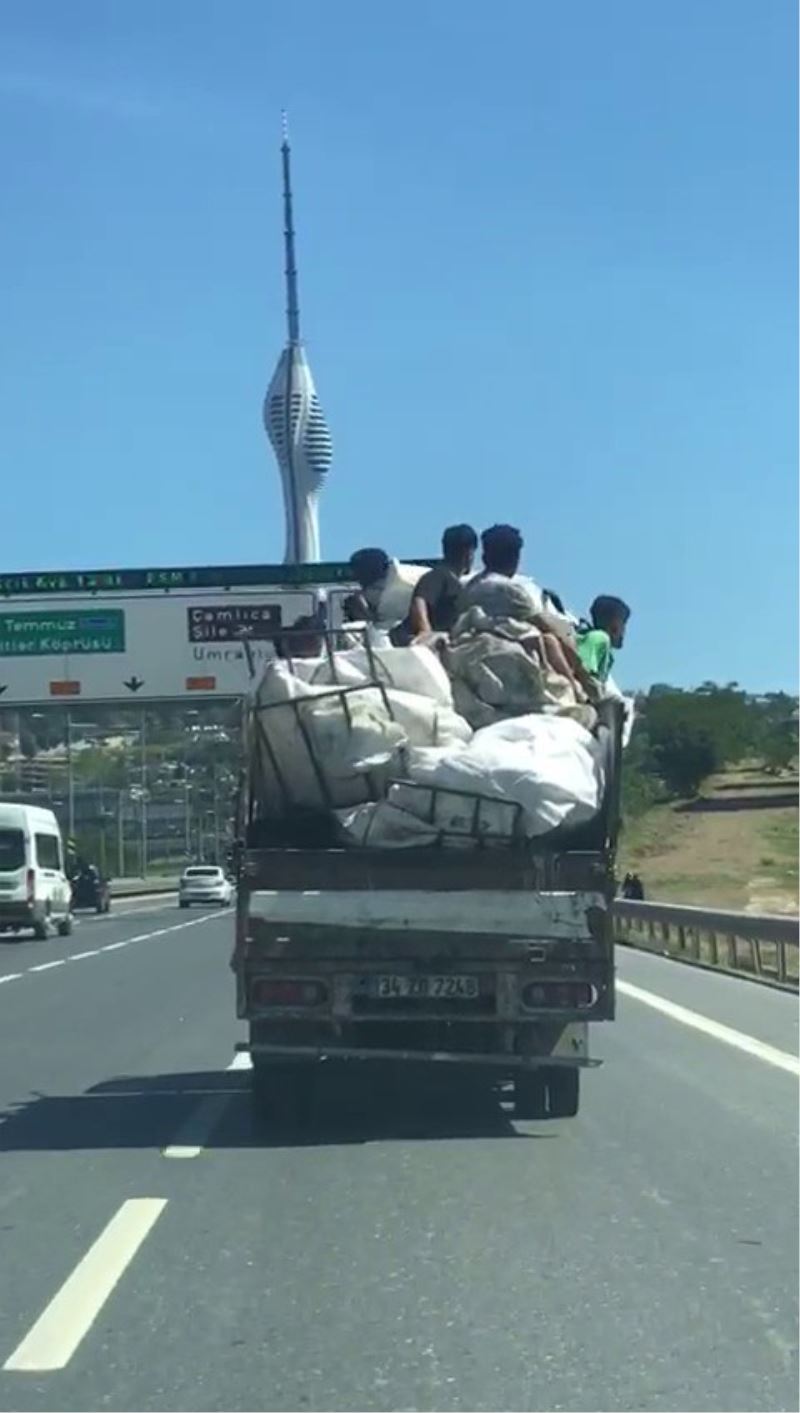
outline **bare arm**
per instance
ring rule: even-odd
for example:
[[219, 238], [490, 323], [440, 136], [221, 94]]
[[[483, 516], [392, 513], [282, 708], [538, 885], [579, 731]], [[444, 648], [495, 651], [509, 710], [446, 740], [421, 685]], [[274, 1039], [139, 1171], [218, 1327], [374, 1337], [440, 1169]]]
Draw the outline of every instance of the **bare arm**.
[[426, 598], [420, 595], [415, 595], [412, 600], [409, 612], [409, 627], [413, 638], [432, 633]]
[[553, 637], [555, 641], [559, 646], [569, 668], [568, 676], [574, 677], [590, 693], [595, 687], [594, 679], [584, 666], [570, 637], [563, 633], [556, 631], [556, 626], [551, 616], [537, 614], [533, 620], [534, 624], [540, 631]]

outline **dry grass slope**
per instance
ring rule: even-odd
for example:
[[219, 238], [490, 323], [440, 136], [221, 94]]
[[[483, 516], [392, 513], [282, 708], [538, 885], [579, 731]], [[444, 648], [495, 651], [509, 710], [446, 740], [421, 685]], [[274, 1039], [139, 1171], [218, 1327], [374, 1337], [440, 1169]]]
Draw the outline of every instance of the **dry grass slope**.
[[798, 780], [796, 775], [770, 776], [758, 765], [744, 765], [712, 778], [697, 800], [656, 806], [630, 825], [621, 839], [619, 872], [636, 871], [643, 878], [647, 899], [756, 912], [798, 913]]

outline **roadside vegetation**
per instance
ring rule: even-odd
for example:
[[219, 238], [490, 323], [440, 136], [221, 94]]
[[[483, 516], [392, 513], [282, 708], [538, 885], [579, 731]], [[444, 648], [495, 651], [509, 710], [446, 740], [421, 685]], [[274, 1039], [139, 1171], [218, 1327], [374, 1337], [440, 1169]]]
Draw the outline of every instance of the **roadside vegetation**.
[[797, 912], [798, 881], [797, 736], [797, 700], [781, 692], [753, 698], [732, 684], [722, 687], [708, 682], [693, 693], [659, 685], [637, 700], [637, 722], [626, 758], [623, 782], [623, 827], [618, 871], [639, 873], [648, 898], [757, 911]]

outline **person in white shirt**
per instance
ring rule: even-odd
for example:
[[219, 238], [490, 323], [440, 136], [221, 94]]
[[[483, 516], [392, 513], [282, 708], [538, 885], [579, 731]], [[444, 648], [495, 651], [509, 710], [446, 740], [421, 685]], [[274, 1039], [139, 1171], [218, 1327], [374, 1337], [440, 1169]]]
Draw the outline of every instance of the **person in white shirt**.
[[459, 614], [478, 606], [491, 620], [509, 619], [532, 624], [538, 631], [543, 656], [549, 668], [567, 678], [572, 685], [578, 701], [584, 701], [587, 693], [594, 695], [594, 687], [562, 625], [550, 608], [544, 593], [534, 581], [517, 573], [525, 541], [519, 530], [511, 525], [497, 524], [484, 531], [480, 537], [484, 569], [464, 586], [459, 601]]

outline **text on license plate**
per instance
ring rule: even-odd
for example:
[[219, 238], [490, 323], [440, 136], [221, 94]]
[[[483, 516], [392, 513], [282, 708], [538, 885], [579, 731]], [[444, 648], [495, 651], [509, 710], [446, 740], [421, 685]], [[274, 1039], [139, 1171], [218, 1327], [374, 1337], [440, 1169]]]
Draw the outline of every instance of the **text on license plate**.
[[373, 983], [373, 994], [384, 999], [413, 997], [422, 998], [457, 999], [468, 999], [477, 998], [479, 994], [478, 978], [474, 976], [449, 974], [443, 975], [419, 975], [389, 974], [376, 976]]

